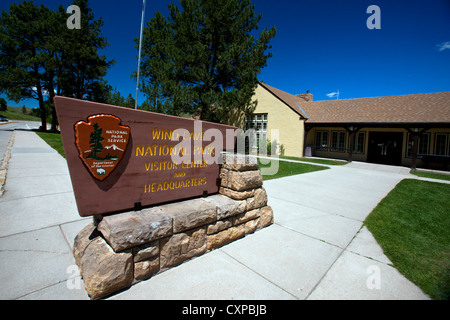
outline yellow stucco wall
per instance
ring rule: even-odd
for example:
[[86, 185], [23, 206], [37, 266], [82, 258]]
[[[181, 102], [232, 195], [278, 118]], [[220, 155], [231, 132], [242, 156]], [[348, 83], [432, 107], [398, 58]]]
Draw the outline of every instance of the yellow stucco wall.
[[267, 113], [267, 137], [272, 141], [274, 138], [271, 130], [278, 130], [279, 139], [278, 143], [284, 145], [286, 157], [287, 156], [303, 157], [304, 133], [304, 120], [300, 119], [300, 115], [295, 112], [288, 106], [282, 102], [271, 93], [261, 86], [258, 85], [253, 99], [258, 101], [254, 114], [262, 114]]

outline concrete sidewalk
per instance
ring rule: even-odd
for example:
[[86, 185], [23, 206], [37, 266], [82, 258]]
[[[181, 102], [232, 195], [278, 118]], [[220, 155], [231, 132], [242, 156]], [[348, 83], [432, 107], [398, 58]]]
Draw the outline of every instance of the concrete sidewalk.
[[[335, 166], [326, 170], [263, 182], [275, 215], [275, 224], [246, 237], [155, 276], [109, 298], [112, 299], [429, 299], [421, 290], [401, 275], [390, 263], [368, 230], [362, 226], [364, 220], [381, 199], [403, 178], [418, 178], [402, 171], [392, 173], [383, 166], [379, 168], [354, 163], [344, 166]], [[0, 299], [88, 299], [80, 277], [73, 279], [75, 263], [70, 249], [76, 234], [86, 225], [91, 222], [91, 218], [80, 218], [77, 212], [66, 161], [33, 132], [16, 131], [5, 187], [6, 191], [0, 200]]]
[[0, 299], [78, 299], [89, 298], [84, 290], [68, 290], [66, 282], [73, 273], [69, 267], [75, 263], [69, 243], [72, 244], [75, 236], [92, 219], [82, 219], [78, 214], [66, 162], [60, 155], [33, 132], [21, 131], [16, 131], [13, 147], [11, 151], [4, 194], [0, 199], [0, 281], [2, 285], [0, 289]]

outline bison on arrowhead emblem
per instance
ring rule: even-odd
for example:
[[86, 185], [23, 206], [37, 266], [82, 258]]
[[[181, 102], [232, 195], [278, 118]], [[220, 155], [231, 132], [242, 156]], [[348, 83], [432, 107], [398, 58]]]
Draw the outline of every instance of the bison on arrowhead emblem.
[[128, 144], [130, 136], [130, 128], [121, 124], [121, 119], [112, 115], [99, 114], [88, 117], [88, 122], [80, 121], [75, 124], [76, 147], [78, 148], [79, 156], [93, 177], [101, 181], [107, 178], [114, 170], [122, 159]]

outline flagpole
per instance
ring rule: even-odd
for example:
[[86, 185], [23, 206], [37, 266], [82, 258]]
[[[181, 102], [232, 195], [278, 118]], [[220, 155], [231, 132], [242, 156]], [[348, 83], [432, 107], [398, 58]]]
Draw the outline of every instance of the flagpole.
[[144, 20], [145, 12], [146, 0], [143, 0], [143, 3], [141, 21], [140, 38], [139, 45], [138, 64], [137, 74], [136, 93], [135, 105], [135, 109], [137, 109], [138, 103], [138, 96], [139, 84], [140, 68], [141, 54], [142, 44], [143, 32]]

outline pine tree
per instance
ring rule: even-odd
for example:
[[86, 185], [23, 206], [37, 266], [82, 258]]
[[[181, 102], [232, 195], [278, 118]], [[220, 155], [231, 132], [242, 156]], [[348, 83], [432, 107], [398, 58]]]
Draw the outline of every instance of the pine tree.
[[102, 152], [104, 148], [103, 147], [102, 143], [101, 143], [104, 139], [102, 136], [102, 128], [99, 128], [98, 124], [96, 122], [93, 126], [94, 130], [95, 131], [90, 134], [90, 141], [91, 153], [89, 154], [89, 158], [91, 158], [95, 160], [103, 160], [98, 157], [98, 154]]
[[219, 5], [216, 0], [181, 0], [181, 10], [174, 4], [169, 5], [170, 15], [167, 19], [159, 12], [149, 21], [144, 31], [142, 51], [142, 81], [141, 88], [148, 97], [145, 104], [153, 111], [177, 115], [189, 113], [203, 120], [218, 122], [227, 122], [234, 113], [251, 112], [256, 105], [251, 99], [257, 84], [257, 77], [272, 53], [265, 52], [272, 47], [268, 44], [276, 33], [275, 27], [263, 30], [257, 39], [254, 35], [262, 14], [255, 15], [254, 7], [249, 0], [222, 0]]
[[38, 100], [40, 111], [42, 125], [42, 129], [46, 131], [46, 109], [44, 101], [44, 85], [43, 74], [45, 37], [48, 27], [47, 21], [50, 15], [50, 10], [43, 6], [39, 7], [28, 1], [18, 4], [11, 4], [9, 13], [2, 11], [0, 18], [0, 92], [6, 92], [9, 99], [19, 102], [21, 99], [32, 98]]
[[[61, 53], [60, 59], [64, 64], [61, 85], [64, 96], [72, 96], [79, 99], [86, 99], [96, 101], [95, 98], [102, 95], [109, 88], [103, 79], [106, 75], [108, 68], [112, 66], [115, 62], [114, 60], [107, 60], [105, 55], [99, 55], [98, 51], [107, 47], [108, 45], [107, 39], [102, 35], [101, 28], [104, 24], [102, 18], [95, 19], [92, 9], [89, 6], [89, 0], [74, 0], [73, 4], [79, 6], [81, 13], [81, 29], [70, 29], [65, 28], [62, 36], [65, 46]], [[60, 5], [59, 11], [66, 19], [69, 15], [65, 13], [65, 9]], [[60, 48], [64, 44], [59, 44]]]
[[92, 11], [87, 0], [76, 0], [73, 2], [81, 8], [81, 29], [68, 29], [66, 23], [69, 16], [61, 5], [56, 13], [43, 5], [37, 6], [31, 1], [24, 1], [19, 4], [11, 4], [8, 12], [2, 11], [0, 18], [0, 92], [5, 92], [9, 99], [17, 101], [28, 98], [38, 99], [40, 110], [42, 129], [46, 130], [47, 104], [52, 115], [52, 130], [56, 129], [57, 120], [52, 98], [56, 95], [60, 95], [93, 100], [103, 97], [108, 87], [103, 79], [108, 68], [112, 65], [113, 61], [107, 61], [105, 56], [100, 56], [97, 50], [105, 48], [108, 44], [100, 29], [103, 25], [102, 19], [95, 20]]

